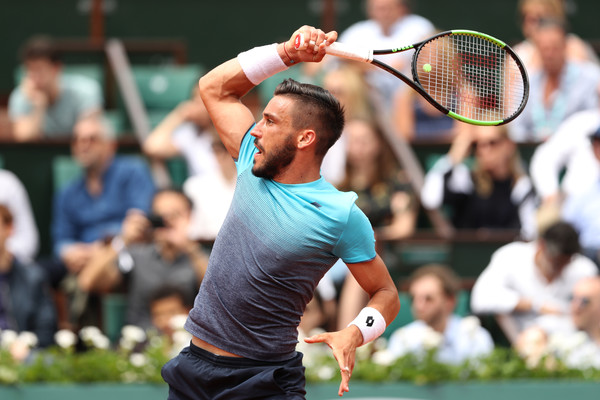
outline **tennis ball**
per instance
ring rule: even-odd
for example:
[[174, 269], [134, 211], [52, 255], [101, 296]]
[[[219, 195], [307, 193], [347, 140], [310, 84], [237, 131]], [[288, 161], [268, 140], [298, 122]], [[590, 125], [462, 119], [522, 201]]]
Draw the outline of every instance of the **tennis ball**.
[[432, 66], [428, 63], [423, 65], [423, 70], [426, 72], [430, 72], [432, 70]]

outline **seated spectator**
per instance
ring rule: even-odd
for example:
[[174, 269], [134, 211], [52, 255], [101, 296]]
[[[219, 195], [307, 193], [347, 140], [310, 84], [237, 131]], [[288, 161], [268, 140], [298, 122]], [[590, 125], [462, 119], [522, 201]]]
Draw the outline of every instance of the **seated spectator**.
[[[517, 349], [520, 353], [537, 361], [544, 355], [555, 356], [569, 367], [574, 368], [600, 368], [600, 277], [596, 276], [582, 279], [575, 284], [570, 302], [570, 314], [567, 321], [563, 321], [558, 330], [554, 323], [549, 326], [542, 321], [524, 331], [517, 342]], [[530, 337], [537, 337], [536, 346], [531, 346]]]
[[[339, 42], [367, 48], [393, 48], [414, 43], [434, 33], [435, 29], [432, 23], [424, 17], [414, 14], [410, 8], [409, 2], [405, 0], [367, 0], [366, 5], [366, 11], [368, 19], [356, 22], [340, 33]], [[391, 105], [394, 93], [398, 87], [402, 84], [399, 80], [388, 73], [377, 68], [360, 65], [360, 68], [364, 67], [367, 80], [376, 93], [383, 101], [383, 105]], [[389, 55], [377, 56], [384, 62], [401, 71], [407, 71], [410, 66], [410, 54], [403, 53]]]
[[[36, 335], [39, 346], [44, 347], [54, 344], [54, 334], [57, 328], [56, 312], [47, 281], [43, 270], [35, 264], [26, 264], [17, 259], [7, 247], [8, 241], [14, 230], [13, 217], [8, 207], [0, 204], [0, 331], [9, 329], [18, 332], [28, 331]], [[22, 354], [22, 349], [15, 348], [10, 350]], [[17, 358], [24, 358], [22, 355]]]
[[494, 252], [489, 264], [477, 279], [472, 291], [471, 308], [475, 314], [509, 315], [515, 332], [506, 332], [510, 340], [530, 326], [535, 324], [538, 317], [546, 315], [564, 315], [568, 312], [569, 297], [572, 293], [574, 285], [581, 279], [597, 275], [597, 269], [593, 262], [579, 253], [580, 249], [577, 232], [570, 224], [560, 221], [549, 226], [535, 242], [514, 242], [503, 246]]
[[143, 144], [143, 151], [148, 156], [164, 160], [179, 156], [183, 156], [187, 164], [189, 176], [214, 174], [218, 169], [217, 162], [211, 146], [214, 140], [213, 127], [207, 111], [200, 97], [197, 86], [193, 91], [192, 98], [180, 104], [162, 120], [146, 139]]
[[460, 288], [460, 283], [458, 278], [450, 268], [442, 265], [427, 265], [415, 270], [410, 279], [409, 292], [412, 298], [411, 310], [416, 320], [397, 330], [390, 337], [388, 349], [394, 356], [401, 356], [410, 353], [423, 354], [427, 348], [427, 334], [438, 338], [439, 344], [437, 348], [436, 357], [440, 362], [452, 364], [459, 364], [468, 359], [472, 359], [489, 354], [493, 349], [494, 345], [490, 334], [480, 326], [476, 317], [462, 317], [453, 314], [457, 301], [457, 295]]
[[508, 125], [512, 139], [518, 142], [541, 142], [553, 135], [562, 121], [577, 112], [597, 108], [599, 103], [598, 99], [597, 88], [600, 81], [600, 68], [597, 64], [572, 61], [566, 57], [567, 41], [567, 33], [565, 27], [560, 21], [553, 19], [540, 21], [534, 32], [533, 39], [540, 56], [542, 65], [541, 70], [530, 72], [530, 83], [529, 100], [522, 114]]
[[[511, 229], [520, 230], [521, 236], [526, 239], [534, 238], [537, 230], [535, 218], [537, 199], [530, 180], [525, 171], [516, 145], [509, 137], [505, 127], [485, 127], [467, 127], [461, 130], [454, 139], [447, 155], [440, 158], [426, 174], [421, 194], [421, 200], [424, 207], [431, 209], [448, 206], [454, 228], [463, 229], [490, 229], [494, 230]], [[474, 162], [470, 167], [465, 162], [469, 158], [472, 147], [474, 150]]]
[[[344, 62], [337, 64], [337, 67], [330, 70], [323, 76], [323, 87], [336, 97], [340, 103], [344, 108], [346, 121], [358, 118], [369, 120], [375, 120], [375, 113], [368, 85], [361, 71], [353, 64]], [[335, 185], [339, 184], [343, 178], [345, 173], [344, 168], [345, 168], [347, 148], [347, 135], [342, 133], [340, 139], [333, 145], [324, 158], [321, 170], [324, 177], [330, 182]]]
[[26, 190], [22, 183], [17, 176], [8, 170], [0, 169], [0, 203], [6, 206], [10, 211], [13, 216], [13, 230], [12, 234], [7, 241], [7, 248], [14, 256], [23, 262], [27, 262], [33, 260], [37, 254], [39, 245], [39, 235], [32, 210], [30, 200]]
[[192, 220], [190, 227], [190, 236], [195, 240], [214, 240], [229, 210], [237, 180], [237, 172], [234, 161], [219, 138], [214, 138], [212, 144], [212, 151], [217, 161], [218, 169], [212, 173], [192, 176], [184, 181], [183, 190], [193, 203]]
[[[579, 112], [570, 117], [561, 124], [555, 134], [536, 148], [531, 159], [530, 171], [533, 183], [542, 200], [543, 205], [552, 206], [560, 208], [563, 200], [573, 195], [580, 195], [594, 185], [600, 177], [600, 165], [593, 152], [591, 137], [595, 135], [600, 126], [600, 108], [592, 110]], [[561, 175], [564, 169], [564, 176]]]
[[161, 334], [166, 336], [173, 343], [173, 335], [175, 331], [174, 326], [174, 318], [179, 317], [186, 319], [188, 314], [192, 307], [193, 300], [188, 297], [186, 291], [177, 286], [169, 285], [165, 284], [154, 291], [149, 299], [150, 315], [152, 326]]
[[[520, 21], [522, 33], [524, 37], [523, 41], [513, 46], [513, 48], [527, 67], [530, 73], [541, 68], [542, 61], [539, 52], [536, 47], [532, 42], [532, 38], [537, 27], [540, 21], [544, 19], [552, 18], [560, 20], [566, 20], [565, 1], [561, 0], [520, 0], [518, 4], [518, 13]], [[579, 62], [591, 62], [598, 63], [598, 58], [592, 46], [573, 33], [567, 34], [566, 53], [566, 59]]]
[[13, 125], [13, 136], [16, 141], [30, 141], [45, 138], [69, 138], [77, 121], [83, 117], [100, 112], [103, 106], [102, 94], [101, 89], [95, 81], [84, 76], [66, 75], [62, 74], [62, 65], [53, 43], [49, 38], [37, 37], [30, 40], [23, 49], [21, 56], [25, 72], [24, 76], [20, 84], [11, 94], [9, 100], [9, 115]]
[[119, 236], [114, 239], [111, 244], [103, 247], [78, 276], [79, 287], [86, 292], [104, 292], [116, 289], [121, 282], [127, 295], [126, 323], [138, 326], [146, 329], [152, 326], [150, 310], [150, 299], [154, 291], [166, 284], [178, 286], [189, 298], [194, 298], [207, 267], [208, 258], [198, 244], [189, 238], [192, 206], [191, 202], [181, 191], [166, 189], [156, 193], [152, 202], [152, 217], [135, 209], [128, 213]]
[[337, 186], [342, 191], [354, 191], [358, 196], [356, 203], [361, 210], [366, 214], [375, 230], [377, 240], [398, 240], [408, 237], [414, 232], [417, 214], [417, 202], [408, 181], [388, 143], [380, 127], [375, 123], [362, 119], [348, 120], [344, 131], [348, 141], [345, 174], [344, 180]]
[[[562, 217], [573, 225], [580, 235], [580, 240], [582, 247], [583, 253], [590, 258], [600, 267], [600, 179], [596, 179], [588, 185], [584, 191], [583, 187], [580, 194], [574, 194], [568, 197], [565, 202], [562, 209]], [[596, 164], [592, 171], [600, 171], [600, 125], [588, 139], [593, 153]]]
[[450, 142], [453, 137], [456, 123], [453, 119], [441, 113], [410, 87], [405, 85], [399, 87], [395, 95], [394, 104], [394, 110], [392, 114], [393, 121], [396, 133], [405, 139], [410, 142], [419, 141], [429, 141]]
[[106, 240], [118, 234], [128, 210], [137, 209], [143, 212], [149, 211], [155, 189], [149, 169], [142, 159], [129, 156], [116, 156], [116, 143], [110, 126], [103, 118], [92, 116], [79, 121], [75, 127], [71, 148], [72, 154], [77, 163], [83, 170], [82, 176], [69, 183], [55, 195], [53, 210], [52, 233], [54, 254], [63, 264], [53, 271], [53, 280], [55, 284], [68, 272], [78, 274], [90, 259], [95, 249]]

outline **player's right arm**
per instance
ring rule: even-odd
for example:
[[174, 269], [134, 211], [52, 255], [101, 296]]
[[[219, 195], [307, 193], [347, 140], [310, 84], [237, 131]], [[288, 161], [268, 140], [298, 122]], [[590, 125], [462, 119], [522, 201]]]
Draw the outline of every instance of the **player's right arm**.
[[232, 157], [237, 159], [241, 142], [244, 135], [254, 122], [254, 117], [251, 111], [241, 102], [241, 98], [254, 87], [244, 73], [238, 60], [234, 58], [218, 66], [202, 77], [199, 83], [201, 96], [216, 129], [223, 143]]
[[[253, 88], [259, 81], [252, 82], [243, 68], [239, 56], [218, 66], [201, 78], [199, 83], [201, 96], [216, 129], [221, 139], [231, 156], [237, 159], [242, 138], [255, 121], [252, 112], [241, 102], [241, 98]], [[276, 51], [284, 65], [282, 70], [298, 62], [318, 62], [322, 60], [325, 54], [325, 46], [334, 42], [337, 37], [337, 33], [333, 31], [326, 34], [319, 29], [308, 26], [303, 26], [294, 32], [288, 41], [277, 45]], [[272, 69], [272, 60], [267, 52], [255, 52], [251, 58], [251, 62], [246, 61], [246, 68], [254, 71], [255, 79], [262, 80], [267, 76], [259, 76], [266, 71]], [[308, 40], [296, 49], [294, 45], [295, 37], [300, 34]], [[260, 57], [254, 60], [253, 56]], [[263, 61], [262, 57], [267, 57]], [[278, 72], [274, 71], [270, 75]]]

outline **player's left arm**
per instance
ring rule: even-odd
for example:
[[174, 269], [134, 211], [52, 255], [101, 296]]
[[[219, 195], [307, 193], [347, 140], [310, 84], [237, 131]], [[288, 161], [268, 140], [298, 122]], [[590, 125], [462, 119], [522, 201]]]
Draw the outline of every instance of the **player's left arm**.
[[368, 294], [370, 299], [367, 305], [358, 318], [364, 315], [363, 311], [378, 312], [385, 322], [376, 318], [370, 321], [368, 315], [363, 322], [366, 324], [360, 328], [353, 322], [340, 331], [323, 333], [304, 339], [308, 343], [315, 343], [322, 342], [327, 344], [332, 350], [334, 356], [338, 362], [342, 379], [338, 392], [340, 396], [349, 391], [349, 381], [354, 367], [356, 348], [372, 340], [372, 337], [364, 337], [363, 330], [373, 329], [375, 336], [383, 332], [375, 333], [378, 323], [384, 323], [383, 328], [391, 323], [399, 312], [400, 306], [398, 292], [385, 264], [378, 254], [373, 260], [363, 262], [347, 264], [350, 271], [359, 284]]

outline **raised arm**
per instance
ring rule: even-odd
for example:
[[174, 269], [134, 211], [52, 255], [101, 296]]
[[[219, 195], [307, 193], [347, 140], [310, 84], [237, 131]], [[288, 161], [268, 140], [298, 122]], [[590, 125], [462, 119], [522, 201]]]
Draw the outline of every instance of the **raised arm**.
[[[233, 158], [237, 158], [243, 136], [255, 121], [252, 113], [241, 101], [242, 97], [263, 80], [281, 71], [298, 62], [320, 62], [325, 54], [325, 46], [334, 42], [337, 37], [337, 33], [333, 31], [326, 34], [321, 30], [308, 26], [304, 26], [294, 32], [287, 42], [254, 48], [218, 66], [201, 78], [199, 83], [201, 96], [217, 131], [226, 148]], [[294, 39], [300, 33], [311, 40], [306, 40], [298, 50], [294, 46]]]

